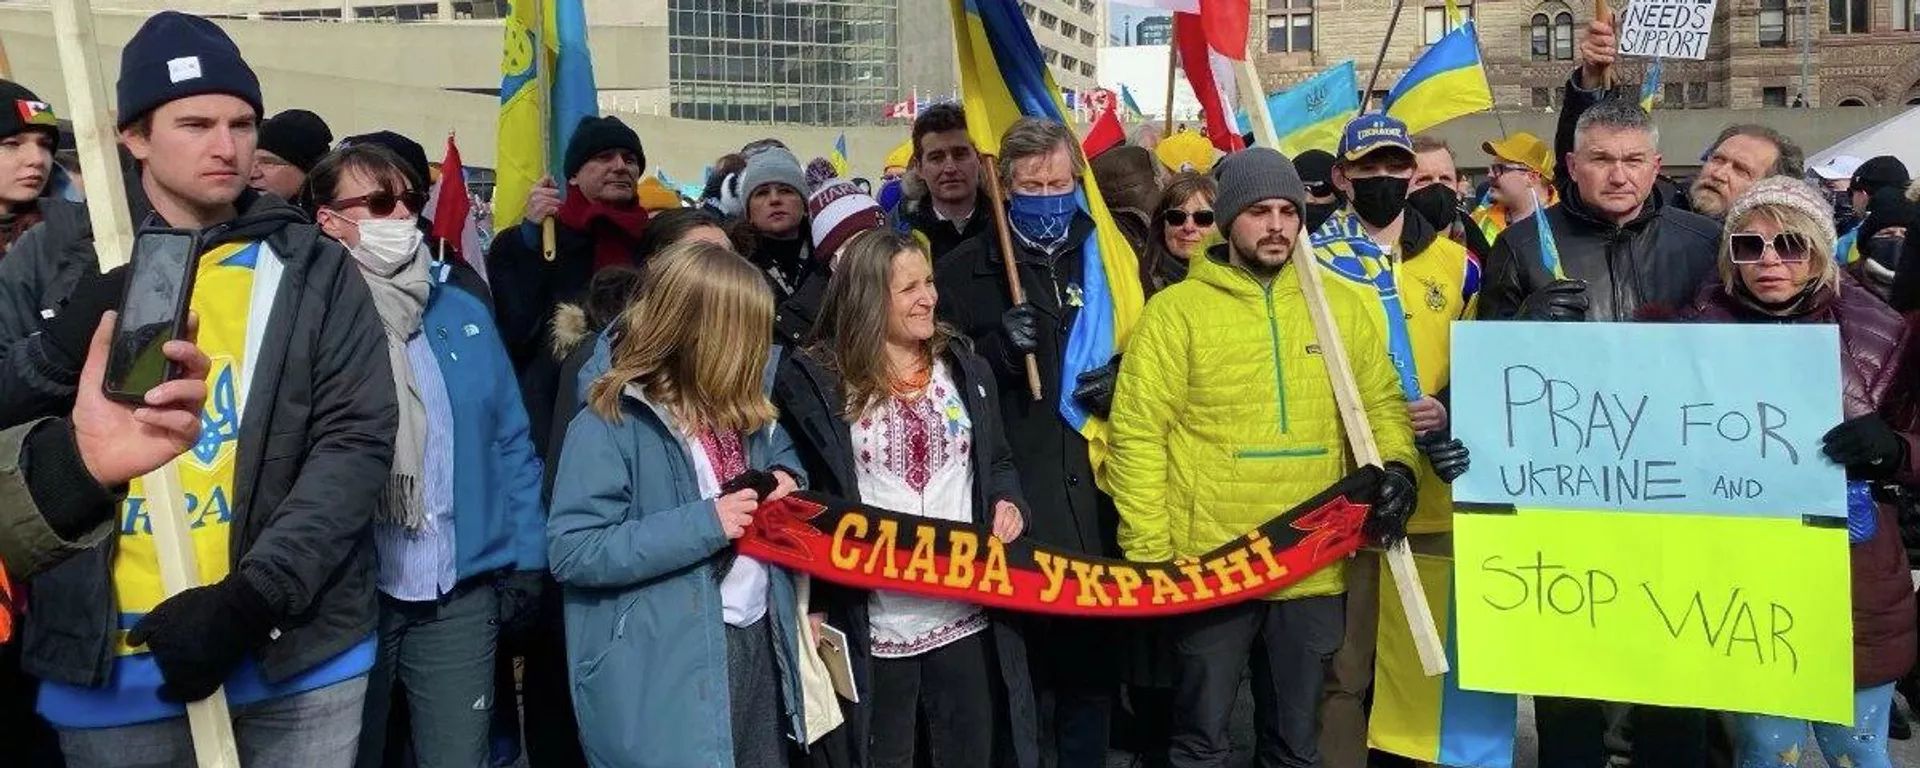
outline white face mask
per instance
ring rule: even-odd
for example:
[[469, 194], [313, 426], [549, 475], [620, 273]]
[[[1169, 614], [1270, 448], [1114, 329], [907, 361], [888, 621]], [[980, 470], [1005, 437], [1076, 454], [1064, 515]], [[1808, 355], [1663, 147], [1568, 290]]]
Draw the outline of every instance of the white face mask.
[[416, 218], [402, 219], [368, 219], [355, 222], [360, 234], [359, 243], [350, 249], [353, 256], [367, 268], [383, 275], [390, 275], [410, 263], [417, 253], [425, 237], [417, 225]]

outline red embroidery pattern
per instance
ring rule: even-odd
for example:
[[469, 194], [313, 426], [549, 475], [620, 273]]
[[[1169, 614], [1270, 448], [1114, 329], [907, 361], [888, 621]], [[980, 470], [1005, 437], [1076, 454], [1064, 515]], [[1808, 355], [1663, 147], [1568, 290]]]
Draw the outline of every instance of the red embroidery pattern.
[[902, 478], [915, 493], [924, 493], [932, 477], [954, 457], [956, 448], [963, 454], [966, 446], [959, 435], [950, 435], [940, 404], [947, 401], [949, 394], [944, 386], [936, 384], [927, 391], [925, 396], [910, 400], [891, 398], [886, 405], [883, 425], [886, 438], [881, 464], [891, 473]]
[[707, 431], [695, 438], [705, 453], [714, 472], [716, 483], [724, 485], [728, 481], [746, 472], [747, 468], [746, 454], [739, 434], [732, 432], [719, 432]]

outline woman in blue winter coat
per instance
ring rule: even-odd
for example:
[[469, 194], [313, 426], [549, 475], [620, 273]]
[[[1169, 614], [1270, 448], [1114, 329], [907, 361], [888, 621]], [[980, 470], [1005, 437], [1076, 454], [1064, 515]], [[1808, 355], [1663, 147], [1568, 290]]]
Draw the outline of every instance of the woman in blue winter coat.
[[[738, 555], [731, 542], [744, 534], [756, 506], [794, 491], [802, 478], [790, 441], [777, 427], [769, 393], [773, 371], [767, 330], [773, 322], [773, 298], [758, 270], [723, 246], [687, 241], [649, 261], [638, 302], [622, 317], [609, 371], [588, 388], [587, 407], [572, 420], [560, 457], [548, 529], [553, 577], [563, 585], [568, 662], [582, 742], [591, 765], [675, 768], [690, 766], [784, 766], [791, 745], [806, 743], [798, 664], [798, 613], [793, 578], [781, 568]], [[767, 471], [779, 482], [764, 500], [753, 488], [722, 493], [722, 486], [751, 470]]]

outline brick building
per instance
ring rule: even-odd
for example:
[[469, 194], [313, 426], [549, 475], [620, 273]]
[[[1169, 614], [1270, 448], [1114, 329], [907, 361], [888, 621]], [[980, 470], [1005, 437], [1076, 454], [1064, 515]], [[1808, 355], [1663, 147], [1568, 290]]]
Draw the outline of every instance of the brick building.
[[[1666, 62], [1660, 108], [1749, 108], [1795, 105], [1800, 99], [1805, 18], [1810, 14], [1814, 36], [1807, 55], [1812, 106], [1883, 106], [1920, 103], [1920, 0], [1720, 0], [1707, 59]], [[1575, 63], [1576, 43], [1592, 13], [1592, 4], [1556, 0], [1458, 0], [1462, 10], [1477, 19], [1482, 50], [1497, 106], [1507, 110], [1546, 109], [1559, 100], [1559, 88]], [[1393, 0], [1253, 0], [1252, 50], [1260, 52], [1258, 66], [1265, 87], [1276, 90], [1347, 58], [1357, 62], [1363, 89], [1393, 9]], [[1381, 96], [1432, 41], [1445, 32], [1443, 0], [1406, 0], [1374, 93]], [[1632, 59], [1621, 66], [1620, 79], [1638, 83], [1646, 62]]]

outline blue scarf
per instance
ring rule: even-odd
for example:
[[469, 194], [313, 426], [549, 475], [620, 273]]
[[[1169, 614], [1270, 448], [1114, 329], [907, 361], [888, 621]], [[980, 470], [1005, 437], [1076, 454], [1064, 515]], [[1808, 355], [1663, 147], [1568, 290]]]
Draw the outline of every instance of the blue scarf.
[[1404, 397], [1410, 402], [1424, 397], [1418, 378], [1404, 309], [1393, 273], [1393, 260], [1366, 233], [1357, 215], [1349, 208], [1343, 208], [1330, 217], [1310, 238], [1316, 258], [1341, 278], [1374, 287], [1380, 299], [1388, 334], [1388, 352], [1400, 379]]
[[1055, 195], [1012, 194], [1009, 208], [1009, 220], [1012, 227], [1022, 238], [1051, 252], [1059, 247], [1067, 238], [1074, 213], [1079, 210], [1077, 190]]

